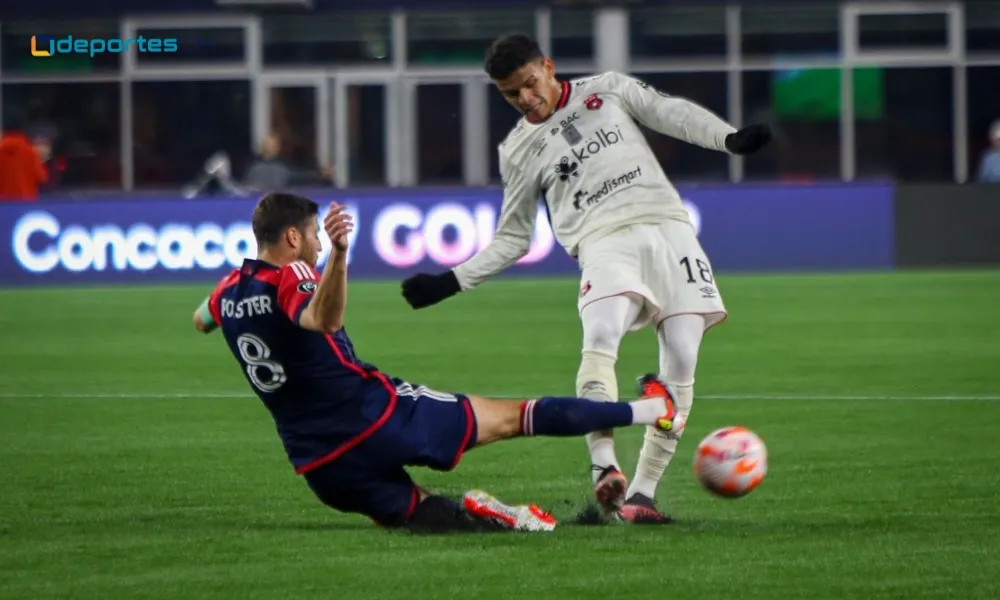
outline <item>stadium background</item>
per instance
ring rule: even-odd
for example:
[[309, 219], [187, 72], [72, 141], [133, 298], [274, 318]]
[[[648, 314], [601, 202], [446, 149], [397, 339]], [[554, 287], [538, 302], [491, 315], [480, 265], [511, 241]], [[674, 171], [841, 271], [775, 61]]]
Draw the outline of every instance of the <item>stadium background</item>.
[[[37, 202], [0, 202], [0, 365], [0, 597], [271, 597], [336, 591], [342, 597], [586, 597], [672, 595], [682, 597], [997, 598], [998, 539], [996, 424], [998, 420], [1000, 188], [977, 177], [1000, 111], [1000, 1], [936, 2], [447, 2], [314, 1], [281, 3], [34, 0], [0, 7], [0, 117], [51, 143], [50, 179]], [[253, 251], [248, 212], [261, 191], [249, 177], [270, 133], [280, 140], [281, 173], [317, 199], [347, 201], [359, 220], [351, 257], [350, 328], [361, 355], [392, 373], [442, 388], [511, 396], [572, 393], [579, 348], [576, 267], [553, 241], [541, 213], [532, 252], [509, 276], [427, 311], [411, 312], [398, 295], [398, 281], [409, 273], [454, 265], [489, 241], [501, 198], [494, 149], [517, 118], [481, 72], [482, 53], [493, 37], [514, 30], [534, 31], [564, 77], [614, 69], [636, 75], [667, 92], [692, 98], [738, 125], [765, 121], [775, 128], [774, 144], [758, 156], [728, 157], [657, 136], [649, 139], [694, 216], [732, 317], [705, 340], [693, 423], [664, 482], [661, 501], [683, 521], [667, 531], [566, 527], [558, 540], [409, 539], [377, 533], [364, 520], [327, 513], [289, 473], [270, 424], [219, 341], [191, 335], [188, 317], [215, 278]], [[589, 493], [584, 447], [579, 440], [531, 440], [471, 453], [455, 475], [419, 472], [419, 480], [451, 494], [478, 485], [511, 500], [538, 502], [568, 521]], [[758, 430], [772, 450], [772, 475], [754, 495], [733, 504], [711, 499], [690, 478], [691, 450], [701, 435], [735, 421]], [[31, 57], [31, 35], [82, 38], [178, 37], [178, 54]], [[618, 366], [624, 397], [634, 374], [656, 369], [651, 335], [626, 339]], [[642, 433], [622, 433], [620, 456], [631, 474]]]

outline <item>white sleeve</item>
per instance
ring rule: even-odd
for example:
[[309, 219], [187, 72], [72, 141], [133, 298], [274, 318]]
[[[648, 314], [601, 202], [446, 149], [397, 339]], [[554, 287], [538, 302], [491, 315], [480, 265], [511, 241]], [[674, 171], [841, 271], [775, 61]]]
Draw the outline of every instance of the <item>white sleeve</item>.
[[614, 88], [622, 99], [624, 107], [635, 119], [650, 129], [686, 142], [706, 148], [726, 152], [725, 139], [728, 134], [735, 132], [735, 128], [704, 107], [683, 98], [670, 96], [637, 79], [618, 73], [611, 73]]
[[500, 167], [504, 190], [504, 197], [495, 235], [490, 243], [481, 251], [453, 269], [462, 290], [469, 290], [511, 266], [528, 253], [537, 216], [540, 191], [536, 185], [525, 177], [519, 168], [506, 163], [501, 154]]

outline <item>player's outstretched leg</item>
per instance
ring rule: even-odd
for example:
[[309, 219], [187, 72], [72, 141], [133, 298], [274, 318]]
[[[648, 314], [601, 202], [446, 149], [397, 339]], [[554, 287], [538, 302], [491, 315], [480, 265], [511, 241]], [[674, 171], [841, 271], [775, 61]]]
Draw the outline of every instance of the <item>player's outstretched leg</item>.
[[647, 427], [634, 478], [628, 490], [628, 497], [619, 514], [626, 521], [642, 524], [665, 524], [671, 522], [671, 518], [657, 510], [654, 499], [657, 486], [674, 455], [692, 409], [695, 372], [698, 354], [706, 324], [705, 317], [695, 314], [684, 314], [667, 318], [662, 324], [658, 332], [660, 352], [660, 378], [650, 375], [640, 378], [639, 384], [645, 393], [654, 394], [661, 388], [668, 388], [675, 399], [677, 414], [674, 427], [670, 432]]
[[572, 397], [544, 397], [539, 399], [514, 401], [491, 400], [482, 397], [468, 396], [475, 416], [477, 432], [475, 447], [510, 438], [522, 436], [542, 436], [563, 437], [582, 436], [592, 431], [606, 430], [635, 425], [647, 425], [662, 431], [673, 430], [677, 412], [673, 398], [663, 391], [654, 396], [644, 397], [628, 403], [607, 403]]
[[[614, 403], [618, 401], [619, 395], [615, 367], [621, 341], [641, 310], [639, 303], [627, 296], [615, 296], [596, 301], [584, 307], [580, 315], [583, 331], [583, 347], [576, 385], [576, 392], [579, 397], [601, 402]], [[613, 436], [611, 430], [602, 430], [588, 433], [586, 439], [590, 455], [592, 478], [595, 488], [595, 496], [606, 512], [618, 511], [625, 499], [627, 481], [621, 470], [615, 453]]]

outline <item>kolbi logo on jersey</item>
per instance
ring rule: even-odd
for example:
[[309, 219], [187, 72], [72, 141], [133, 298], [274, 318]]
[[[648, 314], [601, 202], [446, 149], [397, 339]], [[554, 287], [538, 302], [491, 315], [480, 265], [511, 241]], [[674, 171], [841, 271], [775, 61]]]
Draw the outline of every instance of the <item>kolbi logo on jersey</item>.
[[605, 149], [618, 144], [625, 140], [623, 133], [619, 125], [612, 129], [601, 128], [592, 136], [583, 141], [581, 144], [571, 149], [571, 156], [565, 156], [560, 159], [560, 164], [569, 162], [574, 159], [580, 163], [584, 162], [593, 157]]

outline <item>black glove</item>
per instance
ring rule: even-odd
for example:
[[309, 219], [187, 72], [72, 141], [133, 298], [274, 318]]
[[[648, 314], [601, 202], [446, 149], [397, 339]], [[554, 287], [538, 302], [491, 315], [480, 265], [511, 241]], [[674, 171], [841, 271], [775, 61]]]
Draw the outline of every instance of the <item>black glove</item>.
[[768, 144], [771, 139], [771, 133], [770, 129], [767, 125], [759, 124], [750, 125], [728, 135], [725, 140], [725, 145], [728, 151], [734, 154], [740, 155], [751, 154], [756, 152]]
[[414, 309], [418, 309], [433, 305], [454, 295], [461, 291], [460, 285], [455, 274], [451, 269], [442, 273], [434, 275], [421, 273], [402, 281], [402, 295]]

